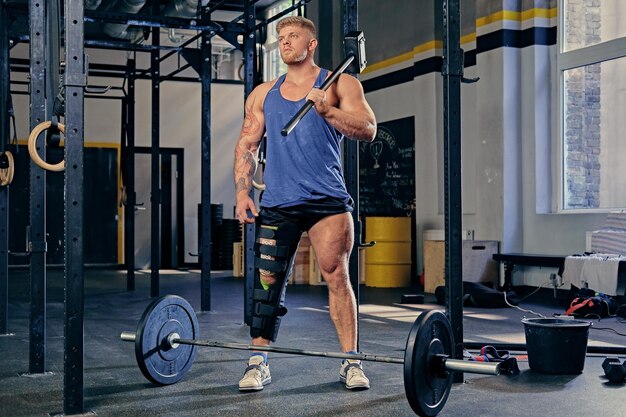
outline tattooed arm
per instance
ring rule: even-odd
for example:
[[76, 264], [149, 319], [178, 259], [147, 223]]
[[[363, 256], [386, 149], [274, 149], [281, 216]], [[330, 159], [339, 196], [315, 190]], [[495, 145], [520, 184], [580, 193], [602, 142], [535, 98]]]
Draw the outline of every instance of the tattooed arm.
[[245, 115], [239, 138], [235, 147], [234, 174], [236, 193], [236, 215], [240, 222], [253, 223], [255, 218], [248, 218], [247, 211], [250, 210], [255, 217], [258, 214], [253, 201], [249, 196], [250, 191], [252, 187], [252, 178], [256, 170], [258, 153], [260, 142], [263, 136], [264, 128], [264, 117], [262, 105], [264, 96], [266, 93], [266, 86], [263, 84], [254, 90], [248, 97], [245, 104]]
[[371, 108], [365, 98], [363, 89], [361, 83], [355, 78], [350, 75], [342, 74], [337, 82], [330, 88], [333, 88], [339, 101], [337, 106], [330, 105], [327, 99], [326, 92], [319, 89], [312, 89], [307, 98], [314, 102], [316, 111], [330, 123], [334, 127], [349, 138], [364, 141], [371, 142], [375, 137], [377, 128], [375, 116]]

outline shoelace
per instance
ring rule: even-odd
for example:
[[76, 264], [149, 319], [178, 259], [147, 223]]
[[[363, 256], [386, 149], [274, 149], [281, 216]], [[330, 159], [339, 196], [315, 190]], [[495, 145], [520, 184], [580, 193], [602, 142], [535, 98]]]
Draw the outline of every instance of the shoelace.
[[348, 369], [346, 377], [348, 378], [346, 379], [351, 379], [355, 377], [356, 376], [361, 376], [361, 375], [363, 372], [361, 368], [353, 367], [349, 369]]
[[260, 380], [262, 379], [262, 373], [260, 369], [258, 368], [254, 368], [256, 369], [250, 369], [247, 373], [246, 371], [246, 375], [251, 374], [253, 378]]

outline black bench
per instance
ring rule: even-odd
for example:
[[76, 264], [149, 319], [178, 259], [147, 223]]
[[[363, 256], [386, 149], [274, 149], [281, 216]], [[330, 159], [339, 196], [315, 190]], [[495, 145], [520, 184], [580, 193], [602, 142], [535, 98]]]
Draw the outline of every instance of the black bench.
[[558, 268], [558, 275], [562, 275], [566, 256], [556, 255], [522, 254], [524, 253], [499, 253], [492, 256], [493, 260], [504, 264], [504, 282], [503, 289], [507, 291], [512, 290], [512, 274], [516, 265], [528, 266], [547, 267]]
[[[518, 253], [499, 253], [492, 256], [493, 260], [504, 264], [504, 281], [503, 290], [508, 291], [512, 289], [512, 274], [515, 267], [519, 265], [524, 266], [547, 267], [558, 268], [558, 275], [562, 276], [566, 255], [546, 255]], [[620, 261], [618, 269], [618, 275], [619, 279], [618, 292], [621, 295], [620, 289], [623, 289], [626, 285], [626, 261]]]

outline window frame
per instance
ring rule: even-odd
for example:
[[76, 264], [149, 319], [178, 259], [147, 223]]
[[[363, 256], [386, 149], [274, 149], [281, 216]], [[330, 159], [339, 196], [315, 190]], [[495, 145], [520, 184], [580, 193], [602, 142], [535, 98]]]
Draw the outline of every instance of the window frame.
[[[271, 68], [267, 63], [271, 62], [271, 54], [278, 51], [278, 41], [275, 39], [270, 42], [270, 39], [276, 38], [274, 36], [277, 20], [267, 25], [267, 39], [263, 46], [262, 51], [265, 64], [263, 70], [263, 80], [267, 82], [276, 78], [281, 75], [280, 68]], [[293, 4], [292, 0], [279, 0], [272, 4], [266, 11], [267, 15], [273, 16], [279, 13], [289, 7]], [[298, 9], [294, 9], [291, 13], [286, 14], [284, 17], [298, 15]], [[280, 57], [278, 57], [278, 62], [280, 62]]]
[[558, 0], [557, 7], [558, 22], [557, 27], [557, 52], [556, 57], [557, 67], [559, 118], [556, 152], [558, 172], [556, 183], [555, 208], [557, 213], [573, 214], [580, 213], [607, 213], [617, 210], [626, 209], [626, 207], [596, 208], [565, 208], [565, 187], [566, 176], [564, 163], [565, 151], [565, 121], [566, 117], [564, 75], [565, 71], [590, 65], [626, 57], [626, 36], [605, 41], [592, 45], [564, 52], [565, 20], [565, 9], [567, 0]]

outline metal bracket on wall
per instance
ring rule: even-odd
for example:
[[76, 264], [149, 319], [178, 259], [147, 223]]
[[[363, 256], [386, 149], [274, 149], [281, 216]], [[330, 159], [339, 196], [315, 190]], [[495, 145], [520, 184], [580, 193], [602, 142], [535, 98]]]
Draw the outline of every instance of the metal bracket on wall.
[[[453, 69], [455, 70], [450, 70], [450, 66], [444, 56], [443, 60], [441, 72], [442, 76], [454, 76], [461, 77], [461, 82], [464, 83], [469, 83], [467, 84], [478, 82], [481, 77], [469, 78], [464, 77], [464, 66], [463, 64], [458, 68]], [[460, 49], [461, 53], [461, 62], [464, 63], [465, 61], [465, 51], [462, 49]]]

